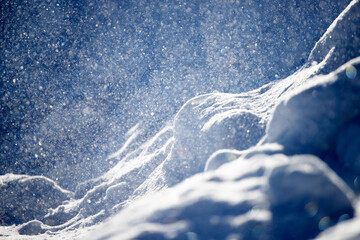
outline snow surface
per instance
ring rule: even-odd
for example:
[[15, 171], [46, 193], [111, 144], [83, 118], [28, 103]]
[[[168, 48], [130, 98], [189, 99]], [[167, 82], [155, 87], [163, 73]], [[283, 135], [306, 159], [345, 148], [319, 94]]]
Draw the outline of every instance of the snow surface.
[[[267, 83], [259, 88], [243, 93], [210, 93], [192, 98], [185, 103], [170, 122], [153, 136], [144, 141], [147, 131], [141, 122], [133, 126], [124, 136], [123, 146], [107, 157], [106, 163], [114, 165], [98, 177], [81, 182], [73, 192], [63, 189], [54, 181], [46, 177], [9, 174], [0, 177], [1, 199], [1, 219], [0, 236], [5, 239], [226, 239], [306, 239], [310, 238], [329, 239], [356, 239], [360, 238], [358, 195], [360, 191], [360, 75], [360, 49], [359, 45], [360, 29], [360, 1], [353, 0], [339, 16], [315, 45], [304, 65], [289, 77]], [[89, 108], [84, 108], [80, 115], [98, 115]], [[64, 118], [68, 120], [80, 114]], [[90, 122], [97, 118], [90, 117]]]

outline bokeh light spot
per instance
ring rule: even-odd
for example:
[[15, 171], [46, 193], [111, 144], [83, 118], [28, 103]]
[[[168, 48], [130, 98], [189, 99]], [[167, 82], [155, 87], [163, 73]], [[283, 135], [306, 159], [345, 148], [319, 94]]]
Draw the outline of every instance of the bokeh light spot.
[[322, 231], [329, 227], [330, 225], [330, 217], [326, 216], [327, 217], [323, 217], [319, 222], [318, 226], [320, 231]]
[[349, 65], [351, 66], [346, 67], [346, 76], [350, 79], [355, 79], [356, 75], [357, 75], [357, 71], [355, 67], [353, 65]]
[[350, 219], [350, 218], [349, 214], [344, 214], [340, 216], [338, 222], [346, 221], [346, 220]]
[[198, 240], [197, 234], [193, 232], [187, 232], [186, 235], [187, 235], [187, 239], [190, 240]]
[[226, 238], [226, 240], [239, 240], [243, 239], [241, 235], [232, 233], [233, 234], [228, 235]]
[[238, 157], [234, 154], [229, 154], [228, 159], [228, 161], [233, 161], [237, 159]]
[[310, 202], [306, 204], [304, 208], [306, 212], [310, 217], [314, 217], [317, 213], [318, 211], [318, 207], [316, 203], [314, 202]]

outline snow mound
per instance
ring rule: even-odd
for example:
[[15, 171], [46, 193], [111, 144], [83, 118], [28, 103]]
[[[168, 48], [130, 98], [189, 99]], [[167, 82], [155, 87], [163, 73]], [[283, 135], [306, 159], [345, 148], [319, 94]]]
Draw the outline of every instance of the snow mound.
[[337, 223], [339, 219], [352, 217], [354, 213], [352, 205], [354, 196], [347, 186], [320, 160], [314, 156], [302, 155], [291, 157], [283, 155], [259, 155], [247, 160], [240, 159], [224, 166], [218, 170], [190, 178], [182, 183], [149, 199], [144, 199], [133, 204], [125, 209], [110, 222], [104, 225], [91, 239], [184, 239], [192, 235], [199, 239], [302, 239], [313, 237], [320, 231]]
[[267, 142], [278, 142], [290, 148], [295, 152], [305, 151], [311, 153], [321, 152], [331, 148], [331, 144], [335, 139], [335, 132], [345, 123], [359, 114], [360, 100], [359, 92], [360, 88], [359, 75], [350, 78], [348, 75], [348, 69], [359, 69], [360, 58], [357, 58], [344, 65], [335, 72], [331, 73], [330, 75], [314, 78], [310, 86], [305, 86], [295, 94], [283, 101], [277, 106], [272, 119], [267, 129]]
[[174, 135], [175, 141], [170, 156], [164, 164], [164, 170], [167, 174], [169, 183], [177, 183], [190, 176], [203, 171], [207, 160], [214, 151], [225, 148], [240, 149], [246, 149], [256, 144], [265, 133], [265, 127], [260, 117], [250, 111], [243, 108], [244, 101], [234, 101], [234, 95], [230, 94], [223, 94], [219, 93], [206, 95], [195, 98], [186, 103], [177, 114], [174, 121]]
[[354, 144], [359, 141], [357, 136], [359, 132], [358, 121], [360, 110], [360, 79], [359, 75], [349, 77], [348, 68], [360, 69], [360, 58], [357, 58], [347, 63], [331, 74], [313, 79], [311, 86], [305, 86], [297, 93], [281, 102], [277, 107], [267, 128], [267, 133], [265, 142], [278, 143], [284, 147], [283, 152], [287, 154], [297, 154], [301, 153], [314, 154], [330, 164], [334, 168], [338, 171], [348, 170], [356, 173], [360, 172], [358, 162], [359, 154]]

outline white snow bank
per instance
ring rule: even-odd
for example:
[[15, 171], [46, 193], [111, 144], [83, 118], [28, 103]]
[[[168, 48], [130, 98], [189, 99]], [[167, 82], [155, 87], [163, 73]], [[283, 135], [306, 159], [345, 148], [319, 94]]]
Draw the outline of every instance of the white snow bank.
[[189, 234], [198, 237], [194, 239], [226, 239], [232, 236], [236, 239], [303, 239], [314, 236], [320, 231], [336, 223], [343, 218], [350, 218], [353, 214], [352, 204], [354, 196], [347, 186], [320, 160], [313, 156], [301, 155], [290, 157], [283, 155], [259, 155], [247, 160], [238, 160], [225, 165], [218, 170], [192, 177], [180, 184], [151, 198], [146, 198], [131, 205], [99, 229], [89, 238], [94, 239], [186, 239]]
[[[313, 154], [319, 157], [328, 163], [339, 173], [346, 171], [346, 175], [359, 173], [359, 153], [357, 145], [359, 131], [358, 122], [360, 111], [360, 79], [359, 75], [349, 75], [349, 69], [360, 69], [360, 58], [356, 58], [340, 67], [338, 70], [328, 75], [314, 78], [310, 86], [303, 86], [295, 94], [281, 102], [277, 107], [267, 128], [267, 133], [265, 142], [276, 143], [283, 146], [283, 152], [287, 154], [297, 154], [304, 153]], [[354, 182], [355, 175], [351, 181]]]
[[335, 137], [335, 133], [339, 127], [351, 119], [359, 113], [360, 103], [360, 86], [359, 75], [352, 78], [347, 77], [347, 69], [352, 68], [359, 69], [360, 63], [360, 57], [347, 63], [331, 74], [311, 79], [311, 83], [296, 90], [297, 93], [287, 98], [278, 105], [267, 128], [267, 142], [278, 142], [290, 149], [295, 149], [292, 151], [305, 151], [311, 153], [315, 151], [323, 151], [329, 149]]

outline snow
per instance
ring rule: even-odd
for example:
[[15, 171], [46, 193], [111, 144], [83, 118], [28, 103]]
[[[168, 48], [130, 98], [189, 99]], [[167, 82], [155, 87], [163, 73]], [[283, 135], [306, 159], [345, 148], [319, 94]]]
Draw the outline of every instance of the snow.
[[[149, 198], [142, 199], [126, 208], [95, 232], [90, 239], [186, 239], [186, 234], [193, 233], [200, 239], [226, 239], [234, 235], [239, 239], [304, 239], [315, 236], [318, 231], [318, 225], [322, 218], [329, 218], [328, 226], [335, 224], [343, 214], [351, 217], [354, 211], [352, 205], [354, 195], [341, 179], [320, 160], [315, 157], [306, 155], [298, 155], [293, 157], [277, 154], [272, 156], [264, 155], [258, 155], [249, 159], [239, 159], [223, 166], [218, 170], [194, 176], [174, 187]], [[305, 207], [312, 203], [316, 205], [316, 213], [312, 213]], [[336, 196], [336, 200], [332, 201], [327, 200]]]
[[[356, 190], [358, 186], [353, 185], [358, 169], [341, 162], [342, 155], [336, 155], [332, 146], [337, 133], [343, 126], [348, 129], [346, 122], [358, 115], [358, 79], [349, 79], [346, 74], [346, 69], [349, 65], [359, 68], [360, 57], [347, 63], [329, 75], [315, 76], [302, 80], [308, 83], [295, 88], [292, 94], [287, 94], [276, 106], [268, 125], [266, 135], [258, 145], [245, 151], [233, 150], [219, 150], [207, 144], [204, 154], [208, 151], [216, 152], [209, 159], [208, 166], [212, 163], [218, 167], [231, 160], [217, 171], [188, 178], [182, 183], [157, 196], [147, 198], [132, 204], [99, 230], [98, 238], [113, 239], [121, 238], [130, 239], [166, 239], [170, 238], [183, 239], [188, 232], [196, 233], [205, 238], [224, 239], [234, 232], [247, 239], [257, 238], [246, 231], [261, 225], [264, 239], [282, 238], [291, 239], [301, 239], [314, 237], [320, 232], [345, 219], [351, 218], [354, 214], [355, 193], [349, 187]], [[180, 158], [172, 152], [177, 151], [176, 144], [176, 123], [185, 128], [190, 134], [180, 128], [180, 139], [184, 136], [203, 138], [201, 134], [204, 128], [199, 128], [198, 119], [208, 119], [210, 127], [213, 121], [206, 115], [214, 110], [214, 105], [228, 101], [228, 93], [222, 98], [216, 93], [212, 99], [207, 95], [190, 100], [179, 112], [174, 121], [175, 139], [172, 151], [161, 167], [168, 185], [172, 186], [178, 179], [174, 180], [174, 174], [180, 171], [192, 175], [204, 168], [204, 164], [184, 162], [173, 161]], [[265, 201], [260, 206], [268, 211], [261, 214], [268, 217], [259, 222], [244, 213], [257, 206], [254, 202]], [[189, 143], [186, 153], [190, 155], [189, 160], [196, 159], [198, 151], [204, 151], [201, 147], [196, 148], [202, 141], [183, 140]], [[220, 205], [225, 201], [229, 203], [236, 219], [242, 219], [239, 225], [229, 223], [230, 227], [225, 224], [229, 218], [226, 214], [228, 207]], [[244, 196], [249, 197], [245, 202], [251, 205], [247, 211], [236, 214], [236, 201], [241, 201]], [[167, 223], [161, 222], [169, 216], [182, 223], [187, 223], [185, 228], [171, 228], [178, 225], [172, 222], [168, 232]], [[216, 227], [216, 233], [210, 232], [214, 225], [203, 220], [218, 217], [217, 211], [221, 211], [219, 222], [224, 224]], [[336, 173], [329, 169], [326, 162], [342, 175], [345, 170], [348, 177], [353, 176], [348, 186]], [[245, 190], [253, 189], [255, 196], [247, 192], [241, 192], [238, 197], [235, 190], [243, 185]], [[222, 179], [234, 178], [240, 183], [222, 184]], [[184, 118], [185, 124], [181, 123], [181, 114], [184, 110], [190, 117]], [[224, 153], [238, 159], [225, 159], [220, 155]], [[264, 179], [258, 180], [252, 178], [263, 177], [267, 171], [272, 173]], [[285, 161], [284, 166], [271, 166], [278, 161]], [[193, 152], [187, 151], [191, 146], [198, 150]], [[311, 129], [306, 125], [309, 121], [314, 125]], [[134, 214], [134, 220], [124, 217]], [[207, 106], [205, 112], [198, 106]], [[203, 177], [204, 184], [196, 182]], [[216, 142], [209, 132], [209, 139]], [[264, 183], [261, 187], [257, 185], [259, 181]], [[232, 113], [232, 109], [221, 108]], [[288, 83], [279, 81], [280, 86]], [[328, 111], [321, 111], [323, 105]], [[309, 108], [305, 106], [314, 106], [317, 108]], [[232, 136], [237, 139], [235, 131]], [[266, 186], [271, 188], [262, 191]], [[313, 96], [314, 88], [317, 94]], [[346, 97], [340, 93], [347, 93]], [[226, 142], [222, 137], [220, 141]], [[242, 112], [240, 107], [237, 112]], [[350, 126], [355, 125], [351, 121]], [[134, 225], [134, 229], [128, 231]], [[326, 206], [330, 203], [335, 205]], [[210, 106], [205, 105], [210, 102]], [[336, 210], [339, 206], [341, 210]]]
[[0, 214], [1, 218], [1, 225], [8, 226], [14, 224], [19, 224], [27, 222], [33, 219], [43, 220], [43, 216], [48, 212], [48, 209], [55, 207], [64, 201], [70, 199], [73, 194], [69, 191], [62, 189], [52, 180], [42, 176], [33, 176], [21, 175], [7, 174], [0, 177], [0, 188], [2, 195], [0, 200], [1, 210]]
[[[52, 107], [52, 112], [34, 130], [22, 135], [26, 141], [33, 141], [31, 155], [35, 150], [34, 168], [25, 173], [47, 173], [42, 176], [10, 173], [0, 176], [0, 213], [1, 217], [0, 236], [5, 239], [255, 239], [357, 239], [360, 235], [359, 227], [360, 155], [359, 147], [360, 141], [360, 53], [359, 42], [360, 1], [353, 0], [328, 28], [311, 50], [309, 46], [310, 38], [297, 44], [308, 48], [309, 57], [302, 65], [303, 54], [290, 51], [294, 45], [285, 46], [289, 54], [280, 53], [279, 63], [264, 61], [265, 55], [273, 57], [277, 54], [264, 49], [279, 40], [273, 39], [247, 46], [254, 59], [250, 60], [241, 51], [245, 46], [231, 46], [234, 37], [242, 32], [243, 44], [248, 44], [251, 32], [269, 34], [249, 22], [263, 20], [262, 8], [270, 8], [268, 17], [275, 23], [281, 20], [277, 14], [271, 15], [271, 11], [278, 11], [275, 3], [258, 6], [258, 12], [248, 12], [252, 3], [246, 3], [241, 7], [236, 0], [219, 6], [214, 3], [175, 6], [173, 16], [162, 19], [154, 35], [141, 39], [158, 41], [169, 32], [175, 31], [174, 39], [163, 44], [160, 52], [153, 46], [143, 50], [141, 41], [132, 43], [132, 37], [142, 35], [151, 24], [150, 17], [140, 17], [134, 20], [124, 18], [130, 25], [123, 30], [136, 33], [123, 42], [129, 52], [148, 52], [157, 61], [153, 61], [145, 54], [125, 55], [130, 67], [125, 70], [123, 60], [117, 62], [121, 71], [131, 79], [138, 79], [136, 94], [125, 103], [122, 114], [112, 112], [109, 99], [99, 101], [94, 95], [85, 97], [86, 101], [67, 102]], [[203, 20], [193, 19], [190, 27], [183, 23], [179, 12], [183, 6], [190, 20], [192, 10], [202, 14]], [[105, 62], [99, 66], [95, 58], [89, 60], [95, 79], [103, 77]], [[120, 12], [127, 16], [144, 14], [135, 7], [123, 5]], [[58, 149], [55, 164], [42, 165], [47, 154]], [[154, 6], [141, 2], [138, 7], [148, 14]], [[244, 29], [238, 23], [237, 12], [230, 11], [235, 5], [241, 13]], [[105, 26], [99, 21], [94, 21], [94, 34]], [[180, 34], [183, 30], [193, 36], [181, 42]], [[170, 11], [165, 5], [158, 3], [158, 10], [166, 13]], [[173, 79], [186, 72], [182, 80], [165, 82], [165, 78]], [[83, 157], [88, 158], [95, 155], [93, 163], [77, 159]], [[247, 58], [245, 66], [238, 65], [240, 57]], [[65, 47], [69, 43], [63, 39], [56, 47]], [[168, 103], [173, 98], [178, 100], [174, 106]], [[115, 71], [113, 64], [108, 63], [110, 72]], [[167, 95], [156, 89], [169, 89]], [[288, 9], [299, 17], [294, 7]], [[196, 79], [205, 79], [199, 86]], [[216, 32], [228, 32], [227, 37]], [[249, 81], [257, 76], [259, 82]], [[279, 36], [286, 37], [286, 33], [279, 32]], [[108, 57], [108, 49], [101, 48]], [[188, 56], [194, 50], [194, 59]], [[99, 169], [90, 170], [100, 163]], [[151, 19], [163, 16], [154, 14]], [[117, 131], [121, 137], [111, 134]], [[181, 64], [175, 61], [182, 57]], [[134, 107], [134, 112], [125, 112]]]
[[335, 49], [331, 54], [332, 56], [328, 64], [321, 71], [321, 73], [329, 73], [335, 70], [343, 64], [349, 61], [354, 58], [359, 56], [359, 40], [358, 42], [359, 31], [358, 26], [360, 22], [359, 17], [359, 5], [357, 1], [352, 1], [347, 7], [335, 20], [329, 27], [326, 32], [321, 38], [315, 45], [310, 54], [309, 58], [309, 62], [322, 60], [326, 54], [327, 55], [331, 48]]

